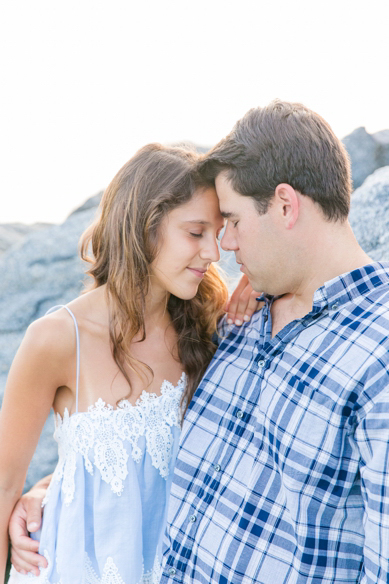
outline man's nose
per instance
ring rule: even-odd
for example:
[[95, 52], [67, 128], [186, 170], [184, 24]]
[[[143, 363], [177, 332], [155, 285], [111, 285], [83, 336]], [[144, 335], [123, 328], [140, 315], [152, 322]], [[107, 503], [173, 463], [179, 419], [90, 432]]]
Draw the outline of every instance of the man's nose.
[[231, 226], [230, 228], [230, 223], [228, 222], [221, 240], [220, 243], [221, 246], [224, 251], [234, 251], [238, 249], [236, 238], [233, 236]]

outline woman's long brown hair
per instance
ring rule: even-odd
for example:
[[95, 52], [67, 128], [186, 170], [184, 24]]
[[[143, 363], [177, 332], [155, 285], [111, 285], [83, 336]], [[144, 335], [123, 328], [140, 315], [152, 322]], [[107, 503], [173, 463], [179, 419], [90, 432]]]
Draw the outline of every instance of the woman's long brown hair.
[[[128, 369], [143, 377], [147, 387], [153, 374], [150, 367], [134, 358], [131, 353], [131, 344], [135, 336], [145, 339], [145, 304], [150, 282], [151, 264], [158, 252], [159, 228], [164, 217], [173, 209], [189, 201], [196, 190], [209, 186], [192, 170], [199, 157], [195, 152], [177, 147], [165, 147], [159, 144], [150, 144], [138, 151], [133, 158], [122, 167], [105, 191], [101, 203], [101, 214], [92, 226], [81, 237], [81, 257], [92, 265], [87, 272], [93, 279], [93, 289], [106, 283], [109, 303], [110, 340], [113, 357], [128, 383], [131, 393], [131, 385]], [[212, 339], [228, 295], [227, 288], [216, 267], [212, 264], [201, 281], [196, 296], [189, 301], [170, 295], [167, 308], [177, 335], [177, 354], [187, 376], [187, 384], [182, 403], [185, 411], [216, 349]], [[89, 258], [88, 251], [91, 246], [93, 256]]]

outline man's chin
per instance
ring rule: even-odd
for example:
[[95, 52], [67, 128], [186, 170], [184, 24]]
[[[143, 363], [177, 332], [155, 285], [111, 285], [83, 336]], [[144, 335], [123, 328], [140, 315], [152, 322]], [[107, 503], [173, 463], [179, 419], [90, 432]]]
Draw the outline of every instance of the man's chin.
[[258, 292], [258, 295], [263, 294], [263, 284], [260, 283], [254, 279], [251, 275], [246, 273], [247, 276], [250, 284], [254, 291]]

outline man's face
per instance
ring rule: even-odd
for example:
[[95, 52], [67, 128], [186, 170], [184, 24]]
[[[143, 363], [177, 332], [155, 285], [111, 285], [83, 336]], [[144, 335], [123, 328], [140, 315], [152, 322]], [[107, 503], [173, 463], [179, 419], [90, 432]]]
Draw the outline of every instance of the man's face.
[[266, 214], [260, 215], [255, 205], [254, 198], [247, 196], [243, 196], [236, 192], [226, 177], [226, 173], [222, 172], [217, 177], [215, 182], [221, 213], [227, 220], [226, 229], [221, 241], [222, 248], [227, 251], [234, 251], [237, 263], [241, 265], [241, 271], [247, 275], [254, 290], [271, 294], [277, 294], [284, 293], [285, 277], [285, 269], [286, 251], [283, 245], [271, 205]]

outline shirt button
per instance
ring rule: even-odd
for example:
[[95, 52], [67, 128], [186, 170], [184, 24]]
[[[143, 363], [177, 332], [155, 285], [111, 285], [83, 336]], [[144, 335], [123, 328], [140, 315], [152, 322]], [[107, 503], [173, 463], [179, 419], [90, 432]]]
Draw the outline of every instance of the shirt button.
[[236, 414], [236, 415], [238, 419], [242, 419], [244, 414], [243, 413], [240, 409]]
[[221, 466], [219, 464], [215, 464], [214, 466], [214, 470], [218, 472], [221, 470]]
[[196, 520], [196, 514], [195, 516], [194, 514], [189, 517], [190, 522], [194, 523]]
[[258, 366], [260, 367], [264, 367], [265, 363], [265, 361], [263, 360], [259, 360], [258, 362]]
[[176, 573], [176, 569], [172, 567], [173, 568], [170, 568], [168, 572], [169, 572], [169, 575], [174, 576]]
[[338, 303], [334, 303], [331, 307], [332, 310], [337, 310], [339, 306], [339, 305]]

